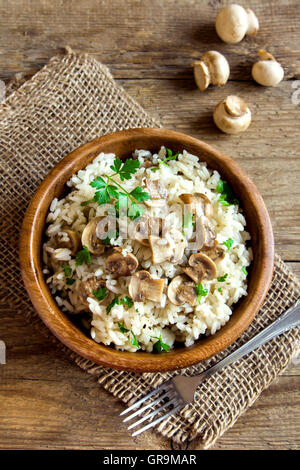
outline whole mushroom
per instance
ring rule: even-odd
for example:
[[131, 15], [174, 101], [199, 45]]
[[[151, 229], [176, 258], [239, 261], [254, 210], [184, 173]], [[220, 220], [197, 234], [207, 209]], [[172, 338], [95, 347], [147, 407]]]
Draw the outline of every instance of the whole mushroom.
[[251, 112], [246, 103], [243, 99], [239, 97], [234, 95], [230, 95], [223, 100], [218, 103], [214, 111], [213, 116], [214, 121], [216, 125], [219, 129], [225, 133], [230, 134], [236, 134], [245, 131], [249, 126], [251, 122]]
[[216, 51], [208, 51], [202, 56], [200, 60], [194, 61], [192, 65], [194, 69], [194, 77], [197, 85], [200, 90], [204, 91], [210, 84], [218, 86], [223, 86], [227, 81], [229, 77], [230, 71], [229, 65], [227, 59], [220, 53]]
[[226, 43], [239, 43], [246, 35], [255, 36], [259, 29], [259, 23], [257, 17], [251, 9], [242, 7], [242, 6], [236, 4], [232, 4], [224, 7], [220, 10], [216, 18], [216, 31], [219, 37]]
[[252, 76], [255, 81], [261, 85], [266, 86], [275, 86], [279, 84], [282, 80], [284, 75], [284, 71], [282, 67], [276, 60], [272, 55], [264, 50], [259, 50], [258, 53], [259, 57], [259, 61], [254, 64], [252, 68]]

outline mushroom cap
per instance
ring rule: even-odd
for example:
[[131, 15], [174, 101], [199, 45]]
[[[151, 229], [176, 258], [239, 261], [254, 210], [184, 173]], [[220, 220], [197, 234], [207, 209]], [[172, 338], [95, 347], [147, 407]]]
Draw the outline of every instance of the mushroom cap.
[[98, 235], [97, 226], [104, 218], [103, 216], [99, 217], [95, 217], [87, 224], [82, 233], [81, 240], [83, 246], [87, 246], [89, 250], [92, 254], [99, 255], [103, 254], [105, 250], [105, 245], [102, 240]]
[[213, 114], [213, 118], [216, 125], [220, 130], [226, 133], [231, 134], [236, 134], [245, 131], [249, 126], [251, 122], [251, 112], [247, 105], [245, 101], [238, 96], [230, 95], [226, 99], [219, 102], [216, 107]]
[[216, 31], [219, 37], [226, 43], [237, 43], [241, 41], [246, 34], [251, 35], [256, 35], [259, 28], [259, 25], [257, 17], [251, 9], [246, 9], [239, 5], [235, 4], [231, 4], [224, 7], [220, 10], [216, 18]]
[[216, 19], [216, 31], [218, 35], [224, 42], [229, 43], [237, 43], [241, 41], [244, 37], [247, 31], [248, 27], [248, 19], [246, 10], [241, 6], [236, 4], [232, 4], [224, 7], [218, 12]]
[[271, 54], [263, 50], [259, 50], [258, 52], [260, 60], [252, 65], [252, 76], [255, 81], [261, 85], [266, 86], [275, 86], [279, 84], [282, 80], [284, 76], [284, 71], [282, 67], [275, 59]]
[[215, 263], [207, 256], [202, 253], [195, 253], [190, 256], [189, 261], [190, 267], [184, 268], [183, 270], [195, 283], [199, 283], [203, 280], [211, 280], [215, 278], [217, 272]]
[[202, 56], [200, 61], [196, 61], [192, 64], [194, 68], [194, 75], [197, 85], [201, 91], [204, 91], [210, 84], [218, 86], [224, 85], [227, 81], [229, 77], [230, 72], [230, 68], [227, 59], [223, 55], [216, 51], [208, 51]]
[[192, 306], [196, 304], [197, 296], [195, 288], [195, 284], [188, 278], [184, 275], [177, 275], [171, 282], [168, 287], [167, 295], [172, 304], [181, 305], [185, 303], [190, 303]]
[[67, 234], [69, 239], [68, 241], [64, 241], [59, 239], [59, 236], [57, 236], [57, 246], [63, 248], [67, 248], [71, 250], [71, 255], [75, 255], [78, 250], [80, 242], [80, 239], [78, 233], [73, 230], [67, 229], [63, 229], [62, 232]]
[[214, 245], [212, 246], [203, 246], [200, 251], [200, 253], [203, 253], [215, 262], [220, 260], [224, 258], [225, 256], [225, 250], [215, 239], [214, 241]]
[[106, 268], [111, 272], [117, 277], [125, 276], [129, 276], [138, 266], [138, 260], [133, 254], [129, 253], [125, 256], [121, 252], [117, 252], [110, 255], [106, 258]]
[[153, 279], [148, 271], [142, 270], [135, 273], [131, 276], [130, 282], [128, 288], [129, 294], [134, 301], [141, 301], [146, 299], [151, 300], [155, 302], [161, 302], [161, 299], [165, 283], [164, 279]]

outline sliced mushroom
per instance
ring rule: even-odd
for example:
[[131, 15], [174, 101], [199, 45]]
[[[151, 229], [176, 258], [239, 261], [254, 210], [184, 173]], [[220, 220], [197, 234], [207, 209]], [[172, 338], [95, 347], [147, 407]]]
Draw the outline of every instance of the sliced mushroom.
[[162, 219], [158, 217], [150, 217], [146, 215], [143, 215], [135, 222], [132, 237], [135, 241], [136, 240], [143, 245], [149, 247], [149, 237], [151, 234], [157, 236], [161, 236], [162, 226]]
[[81, 241], [83, 246], [87, 246], [91, 254], [99, 255], [103, 254], [105, 250], [105, 244], [103, 244], [102, 239], [98, 236], [97, 231], [97, 226], [100, 221], [104, 218], [102, 217], [96, 217], [89, 222], [84, 229], [82, 233]]
[[201, 218], [201, 222], [204, 228], [205, 232], [204, 246], [206, 246], [210, 247], [214, 246], [214, 242], [216, 237], [216, 233], [214, 225], [212, 223], [207, 217], [203, 216]]
[[179, 196], [183, 203], [191, 206], [192, 213], [199, 217], [203, 215], [204, 215], [209, 218], [211, 218], [213, 214], [213, 210], [212, 205], [210, 199], [204, 194], [200, 193], [196, 193], [194, 194], [182, 194]]
[[136, 257], [129, 252], [125, 257], [120, 251], [108, 256], [106, 260], [106, 268], [117, 277], [126, 276], [131, 275], [134, 270], [138, 267], [138, 261]]
[[156, 236], [152, 236], [150, 235], [149, 239], [150, 247], [152, 251], [152, 260], [153, 264], [158, 264], [167, 261], [174, 263], [178, 263], [182, 259], [187, 243], [186, 239], [180, 231], [175, 229], [170, 232], [166, 232], [165, 238], [161, 238]]
[[194, 250], [200, 250], [204, 247], [213, 247], [216, 236], [215, 228], [211, 221], [205, 216], [201, 216], [196, 218], [195, 223], [195, 231], [194, 236], [189, 239], [189, 249]]
[[181, 305], [185, 303], [189, 303], [193, 306], [195, 305], [197, 300], [197, 296], [195, 288], [195, 284], [190, 279], [183, 275], [177, 275], [171, 282], [168, 287], [168, 292], [167, 290], [168, 297], [171, 302], [176, 305]]
[[[78, 235], [75, 231], [68, 229], [64, 229], [59, 233], [56, 238], [57, 243], [57, 247], [62, 248], [66, 248], [71, 250], [71, 255], [75, 255], [78, 250], [80, 241], [80, 239]], [[64, 240], [64, 234], [67, 234], [68, 238], [68, 242]]]
[[[106, 282], [102, 279], [98, 279], [94, 276], [85, 281], [81, 282], [78, 288], [78, 301], [84, 305], [88, 305], [87, 298], [93, 296], [93, 291], [97, 290], [101, 287], [105, 287], [106, 286]], [[99, 302], [103, 302], [105, 298], [106, 299], [107, 295], [102, 301]]]
[[225, 252], [224, 248], [221, 245], [220, 246], [216, 240], [214, 242], [214, 246], [203, 246], [200, 251], [200, 253], [203, 253], [215, 262], [220, 260], [224, 258], [225, 256]]
[[190, 256], [189, 261], [189, 267], [183, 269], [184, 273], [188, 275], [195, 283], [199, 283], [203, 280], [213, 280], [216, 276], [216, 266], [214, 262], [209, 257], [202, 253], [195, 253]]
[[167, 198], [168, 196], [168, 192], [161, 182], [159, 181], [161, 180], [153, 180], [147, 177], [145, 181], [146, 189], [151, 198], [144, 202], [147, 206], [152, 207], [156, 207], [156, 208], [164, 206]]
[[142, 301], [146, 299], [156, 302], [161, 302], [161, 300], [165, 282], [163, 279], [153, 279], [148, 271], [143, 270], [133, 274], [131, 277], [130, 283], [128, 288], [130, 297], [135, 301]]

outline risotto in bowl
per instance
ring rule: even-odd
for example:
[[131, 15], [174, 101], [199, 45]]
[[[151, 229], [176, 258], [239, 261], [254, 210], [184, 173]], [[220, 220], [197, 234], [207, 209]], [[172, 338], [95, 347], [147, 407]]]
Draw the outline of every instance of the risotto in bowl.
[[[43, 227], [40, 232], [39, 271], [38, 290], [43, 292], [44, 309], [33, 295], [32, 300], [45, 322], [62, 341], [78, 353], [98, 363], [122, 369], [141, 370], [169, 370], [186, 366], [208, 357], [229, 345], [250, 323], [265, 295], [271, 278], [273, 263], [273, 242], [271, 225], [264, 205], [254, 185], [232, 161], [205, 144], [184, 135], [157, 129], [138, 129], [118, 133], [93, 141], [65, 158], [48, 177], [47, 204], [43, 187], [44, 200], [35, 195], [32, 204], [43, 206]], [[23, 265], [23, 278], [28, 286], [28, 269]], [[54, 324], [48, 312], [56, 312]], [[124, 142], [129, 144], [124, 153]]]

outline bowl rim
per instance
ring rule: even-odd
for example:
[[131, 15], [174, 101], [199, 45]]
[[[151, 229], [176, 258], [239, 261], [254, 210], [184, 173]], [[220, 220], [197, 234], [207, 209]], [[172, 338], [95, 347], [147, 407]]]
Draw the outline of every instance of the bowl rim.
[[[82, 357], [94, 363], [114, 369], [141, 372], [164, 372], [188, 367], [207, 359], [231, 345], [248, 327], [259, 310], [267, 294], [272, 278], [274, 262], [274, 242], [272, 226], [268, 212], [260, 193], [252, 181], [236, 162], [217, 149], [201, 140], [179, 132], [158, 128], [136, 128], [117, 132], [96, 138], [77, 148], [63, 158], [59, 163], [55, 165], [42, 182], [33, 196], [26, 211], [21, 230], [19, 244], [19, 255], [22, 278], [32, 303], [39, 316], [54, 335], [67, 347]], [[246, 190], [259, 219], [258, 231], [262, 248], [261, 254], [264, 262], [259, 272], [257, 282], [259, 295], [252, 294], [251, 300], [245, 306], [240, 319], [228, 327], [228, 322], [219, 331], [190, 347], [183, 347], [167, 353], [154, 354], [145, 352], [134, 352], [120, 351], [98, 343], [89, 338], [74, 325], [59, 308], [46, 284], [41, 265], [41, 244], [46, 215], [48, 211], [57, 185], [65, 184], [69, 177], [62, 182], [62, 176], [73, 168], [77, 160], [85, 157], [90, 159], [80, 168], [84, 167], [102, 151], [98, 148], [114, 142], [126, 143], [130, 139], [137, 139], [142, 137], [163, 139], [167, 136], [177, 142], [181, 142], [182, 148], [191, 147], [198, 149], [198, 153], [207, 153], [214, 159], [225, 166], [230, 173], [238, 177], [239, 183]]]

